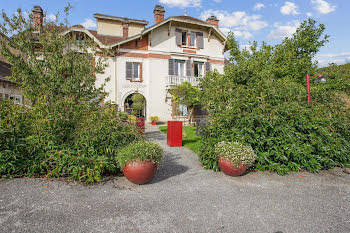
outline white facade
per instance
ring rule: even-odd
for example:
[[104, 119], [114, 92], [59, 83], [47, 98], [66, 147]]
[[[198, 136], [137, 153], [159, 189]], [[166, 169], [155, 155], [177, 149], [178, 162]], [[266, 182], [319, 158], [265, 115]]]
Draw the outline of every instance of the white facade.
[[[174, 119], [171, 97], [168, 90], [172, 84], [178, 84], [184, 81], [190, 81], [193, 85], [197, 84], [199, 79], [186, 74], [186, 64], [184, 75], [169, 75], [169, 59], [185, 61], [191, 60], [192, 68], [194, 68], [194, 63], [200, 62], [203, 70], [203, 75], [205, 75], [205, 69], [204, 64], [210, 63], [211, 70], [216, 69], [219, 73], [223, 73], [224, 65], [224, 60], [225, 38], [218, 34], [218, 29], [213, 30], [214, 27], [199, 25], [194, 22], [181, 22], [170, 20], [162, 24], [144, 31], [144, 34], [137, 35], [129, 39], [123, 40], [110, 48], [115, 52], [115, 56], [107, 59], [108, 66], [103, 75], [97, 75], [97, 85], [101, 85], [107, 77], [110, 79], [105, 88], [109, 95], [105, 98], [105, 102], [110, 101], [118, 105], [120, 110], [124, 110], [125, 101], [128, 96], [135, 93], [140, 93], [146, 98], [145, 116], [148, 121], [150, 116], [158, 116], [160, 121], [166, 121]], [[200, 49], [195, 46], [177, 45], [175, 28], [179, 28], [187, 32], [199, 32], [203, 33], [203, 48]], [[132, 76], [136, 72], [141, 72], [142, 81], [133, 81], [127, 79], [127, 63], [140, 64], [139, 69], [133, 69]], [[140, 43], [146, 39], [148, 46], [136, 47], [136, 43]]]

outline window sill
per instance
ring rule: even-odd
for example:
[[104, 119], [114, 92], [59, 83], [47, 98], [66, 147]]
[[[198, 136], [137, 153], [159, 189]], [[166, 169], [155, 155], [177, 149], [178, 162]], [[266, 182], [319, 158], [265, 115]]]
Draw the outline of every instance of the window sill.
[[179, 45], [177, 46], [181, 48], [192, 49], [199, 50], [201, 49], [195, 46], [180, 45]]

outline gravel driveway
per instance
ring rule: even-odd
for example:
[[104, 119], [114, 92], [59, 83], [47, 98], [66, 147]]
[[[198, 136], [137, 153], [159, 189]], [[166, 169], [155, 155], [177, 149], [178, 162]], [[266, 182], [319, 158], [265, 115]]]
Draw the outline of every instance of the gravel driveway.
[[284, 176], [268, 173], [254, 172], [238, 178], [234, 178], [202, 169], [196, 155], [185, 148], [170, 148], [166, 146], [166, 138], [157, 128], [151, 127], [147, 130], [147, 137], [160, 143], [166, 149], [166, 155], [159, 167], [155, 179], [148, 185], [139, 186], [131, 184], [122, 177], [111, 177], [99, 184], [87, 186], [57, 180], [51, 181], [44, 179], [24, 179], [0, 180], [0, 232], [273, 232], [350, 232], [350, 176], [341, 169], [335, 169], [317, 174], [303, 173], [294, 173]]

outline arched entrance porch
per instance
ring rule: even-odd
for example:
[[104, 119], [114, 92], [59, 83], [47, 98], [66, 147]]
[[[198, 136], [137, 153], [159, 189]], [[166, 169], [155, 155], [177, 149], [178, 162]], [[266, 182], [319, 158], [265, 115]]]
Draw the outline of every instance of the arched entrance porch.
[[124, 101], [124, 112], [125, 112], [131, 115], [138, 117], [146, 118], [146, 100], [144, 96], [142, 94], [138, 93], [135, 92], [128, 95], [127, 96]]

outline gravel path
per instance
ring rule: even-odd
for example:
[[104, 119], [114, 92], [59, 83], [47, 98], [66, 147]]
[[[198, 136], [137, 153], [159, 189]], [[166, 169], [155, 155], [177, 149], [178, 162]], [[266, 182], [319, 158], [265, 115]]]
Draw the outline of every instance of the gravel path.
[[185, 148], [170, 148], [166, 146], [165, 135], [151, 126], [147, 131], [147, 137], [160, 143], [166, 150], [165, 157], [159, 166], [155, 179], [148, 185], [139, 186], [131, 184], [123, 177], [112, 177], [99, 184], [87, 186], [57, 180], [53, 181], [42, 179], [24, 179], [0, 180], [0, 232], [273, 232], [350, 232], [350, 176], [341, 169], [335, 169], [317, 174], [303, 173], [295, 173], [285, 176], [279, 176], [275, 174], [257, 172], [234, 178], [202, 169], [196, 155]]

